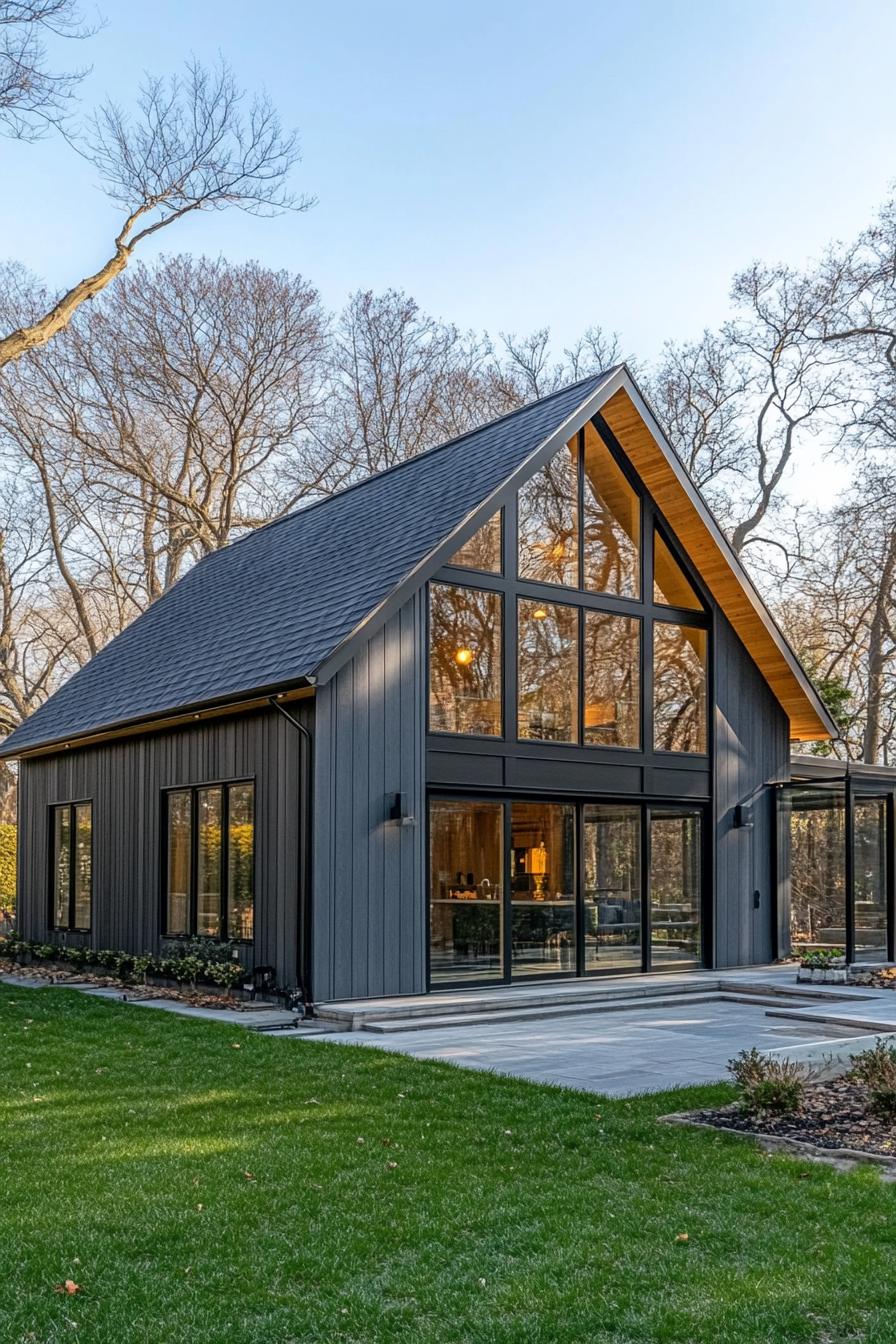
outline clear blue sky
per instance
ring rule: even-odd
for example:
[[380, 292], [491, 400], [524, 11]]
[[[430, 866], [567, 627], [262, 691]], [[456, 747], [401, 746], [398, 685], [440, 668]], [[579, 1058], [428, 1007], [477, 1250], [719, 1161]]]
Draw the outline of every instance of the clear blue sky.
[[[143, 70], [169, 72], [190, 52], [211, 61], [220, 50], [247, 86], [266, 85], [288, 122], [301, 129], [305, 154], [294, 183], [320, 199], [312, 213], [263, 222], [234, 213], [190, 219], [165, 234], [159, 248], [253, 258], [304, 272], [334, 306], [356, 287], [403, 287], [431, 311], [469, 327], [523, 331], [548, 323], [561, 343], [593, 322], [621, 331], [628, 352], [650, 359], [667, 336], [691, 336], [725, 316], [730, 274], [756, 256], [800, 264], [835, 236], [848, 237], [862, 227], [896, 175], [896, 7], [891, 0], [748, 0], [630, 0], [626, 4], [572, 0], [445, 0], [441, 3], [304, 0], [157, 0], [153, 6], [103, 0], [107, 26], [86, 46], [62, 54], [94, 63], [83, 94], [97, 100], [107, 91], [127, 105]], [[59, 142], [27, 147], [0, 141], [0, 254], [20, 260], [58, 286], [76, 279], [104, 258], [116, 218], [84, 168]]]

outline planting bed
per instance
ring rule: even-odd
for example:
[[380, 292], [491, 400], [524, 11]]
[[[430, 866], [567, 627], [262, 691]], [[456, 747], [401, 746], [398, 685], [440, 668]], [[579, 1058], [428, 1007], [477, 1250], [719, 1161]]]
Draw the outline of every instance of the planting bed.
[[43, 981], [60, 987], [89, 984], [101, 988], [121, 989], [122, 996], [130, 1000], [145, 999], [161, 999], [186, 1003], [194, 1007], [213, 1008], [225, 1008], [239, 1011], [256, 1006], [245, 999], [210, 990], [191, 990], [172, 985], [136, 984], [114, 976], [78, 971], [50, 962], [32, 962], [24, 966], [15, 961], [0, 958], [0, 974], [19, 978], [25, 981]]
[[690, 1112], [674, 1119], [757, 1136], [794, 1141], [825, 1150], [845, 1151], [896, 1160], [896, 1125], [867, 1113], [868, 1089], [862, 1085], [840, 1078], [806, 1087], [801, 1109], [793, 1114], [779, 1115], [746, 1111], [739, 1102], [716, 1108]]

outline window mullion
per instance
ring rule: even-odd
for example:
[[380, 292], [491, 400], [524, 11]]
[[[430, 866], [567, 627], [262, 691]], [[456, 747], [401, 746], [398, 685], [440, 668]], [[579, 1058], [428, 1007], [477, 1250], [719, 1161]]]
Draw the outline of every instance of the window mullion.
[[229, 928], [229, 832], [230, 786], [223, 786], [221, 810], [222, 819], [221, 830], [220, 873], [221, 871], [219, 925], [221, 941], [227, 941]]

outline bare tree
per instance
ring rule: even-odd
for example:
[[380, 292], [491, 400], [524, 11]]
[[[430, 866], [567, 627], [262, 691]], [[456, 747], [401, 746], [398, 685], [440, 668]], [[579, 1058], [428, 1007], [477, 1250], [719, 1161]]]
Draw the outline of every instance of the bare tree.
[[278, 115], [266, 95], [248, 101], [225, 63], [211, 71], [192, 61], [183, 76], [166, 81], [151, 77], [142, 87], [135, 116], [127, 116], [115, 103], [107, 102], [93, 118], [80, 150], [97, 171], [107, 195], [124, 213], [109, 257], [97, 271], [70, 288], [50, 307], [0, 339], [0, 368], [48, 342], [67, 326], [81, 305], [104, 290], [128, 265], [141, 242], [190, 213], [234, 206], [252, 214], [269, 215], [287, 209], [306, 209], [312, 201], [292, 195], [285, 186], [288, 173], [298, 158], [297, 135], [283, 130]]
[[63, 71], [51, 69], [46, 43], [47, 37], [85, 38], [95, 30], [83, 22], [76, 0], [0, 0], [0, 131], [15, 138], [30, 140], [38, 138], [53, 125], [59, 125], [70, 111], [77, 87], [87, 72], [83, 70]]
[[329, 492], [345, 478], [352, 466], [337, 452], [325, 456], [315, 432], [323, 408], [326, 324], [316, 293], [301, 277], [247, 263], [243, 266], [179, 257], [135, 270], [77, 318], [56, 343], [18, 363], [0, 385], [0, 446], [13, 470], [25, 474], [42, 499], [46, 530], [45, 546], [88, 657], [178, 578], [189, 564], [246, 530], [276, 517], [305, 498]]
[[748, 545], [781, 545], [780, 538], [767, 528], [780, 508], [788, 474], [797, 456], [838, 445], [853, 414], [852, 392], [846, 372], [847, 359], [806, 339], [806, 330], [818, 318], [820, 298], [813, 275], [802, 276], [784, 267], [765, 267], [757, 263], [735, 278], [732, 294], [741, 311], [715, 335], [705, 334], [699, 342], [688, 345], [669, 344], [653, 381], [653, 395], [677, 451], [707, 495], [726, 526], [733, 549], [740, 555]]
[[564, 348], [559, 358], [552, 353], [550, 328], [541, 328], [524, 337], [502, 333], [503, 355], [495, 375], [508, 403], [521, 405], [550, 393], [567, 384], [609, 369], [624, 358], [618, 333], [606, 333], [600, 326], [591, 326], [572, 346]]

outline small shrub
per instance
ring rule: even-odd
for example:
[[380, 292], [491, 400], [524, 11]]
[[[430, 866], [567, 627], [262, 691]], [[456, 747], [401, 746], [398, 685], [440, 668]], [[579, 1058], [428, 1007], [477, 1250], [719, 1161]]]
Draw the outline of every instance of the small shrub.
[[873, 1047], [854, 1056], [849, 1074], [850, 1081], [862, 1084], [870, 1088], [896, 1089], [896, 1046], [879, 1038]]
[[229, 995], [233, 988], [243, 977], [245, 973], [244, 969], [238, 961], [225, 961], [213, 962], [207, 965], [206, 970], [208, 978], [214, 983], [226, 989]]
[[44, 943], [31, 945], [32, 955], [41, 960], [52, 960], [59, 958], [59, 950], [54, 944]]
[[806, 969], [828, 969], [833, 962], [845, 961], [845, 948], [831, 947], [829, 948], [818, 948], [805, 953], [801, 956], [800, 965]]
[[132, 957], [131, 972], [134, 979], [145, 985], [149, 974], [154, 973], [155, 963], [155, 959], [149, 954], [145, 953]]
[[869, 1090], [868, 1110], [874, 1117], [887, 1124], [896, 1124], [896, 1087], [876, 1087]]
[[759, 1114], [785, 1115], [797, 1113], [802, 1105], [808, 1073], [804, 1067], [791, 1061], [766, 1058], [757, 1048], [743, 1051], [728, 1063], [728, 1069], [741, 1089], [741, 1105], [748, 1112]]

